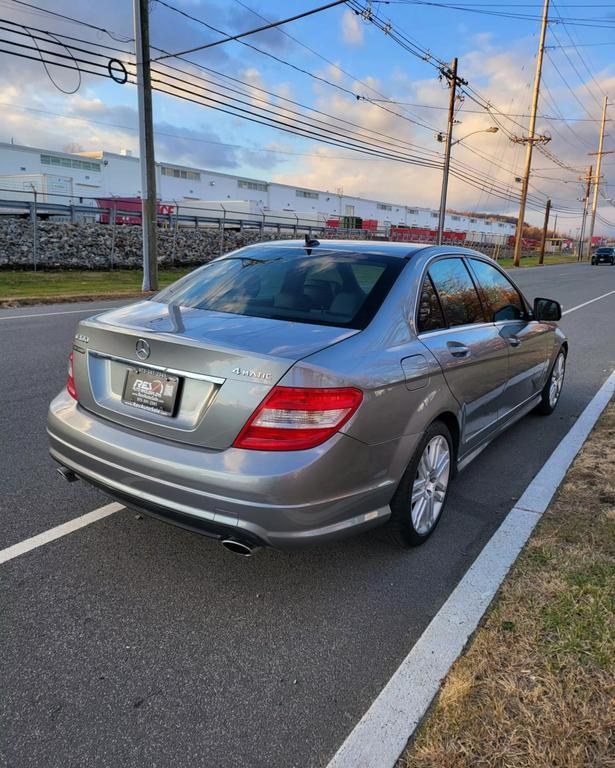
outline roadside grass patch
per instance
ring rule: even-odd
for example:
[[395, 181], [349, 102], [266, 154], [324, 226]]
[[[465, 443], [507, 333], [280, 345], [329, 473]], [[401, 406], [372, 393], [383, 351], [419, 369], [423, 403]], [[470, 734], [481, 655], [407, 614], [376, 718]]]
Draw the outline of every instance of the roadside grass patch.
[[[557, 254], [545, 254], [544, 261], [544, 266], [573, 263], [578, 261], [576, 254], [566, 253], [559, 253]], [[521, 258], [520, 267], [525, 267], [538, 266], [539, 254]], [[513, 257], [505, 257], [497, 260], [497, 263], [504, 268], [511, 268], [513, 265]]]
[[563, 484], [504, 583], [495, 602], [462, 657], [453, 666], [430, 713], [399, 762], [398, 768], [602, 768], [615, 765], [615, 516], [615, 402], [610, 403], [569, 472]]
[[[130, 270], [119, 269], [111, 271], [59, 270], [55, 271], [24, 271], [0, 270], [0, 301], [55, 298], [59, 301], [86, 296], [121, 296], [125, 294], [133, 294], [141, 292], [142, 274], [141, 270]], [[175, 270], [161, 270], [159, 274], [160, 286], [163, 287], [173, 282], [189, 272], [189, 268]]]

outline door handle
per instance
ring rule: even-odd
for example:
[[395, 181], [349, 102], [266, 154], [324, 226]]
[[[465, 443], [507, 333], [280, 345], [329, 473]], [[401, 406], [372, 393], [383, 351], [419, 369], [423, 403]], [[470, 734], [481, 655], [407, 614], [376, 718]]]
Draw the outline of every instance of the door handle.
[[447, 343], [447, 347], [450, 354], [456, 357], [466, 357], [470, 355], [470, 349], [466, 346], [459, 342], [449, 341]]
[[511, 347], [517, 347], [521, 344], [521, 340], [515, 335], [511, 335], [507, 337], [508, 343], [509, 343]]

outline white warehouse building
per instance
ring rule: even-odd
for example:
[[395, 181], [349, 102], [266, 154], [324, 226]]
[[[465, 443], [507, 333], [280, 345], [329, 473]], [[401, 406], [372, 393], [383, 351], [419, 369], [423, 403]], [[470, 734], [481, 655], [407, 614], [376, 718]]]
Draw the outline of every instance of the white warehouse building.
[[[156, 166], [157, 197], [164, 203], [180, 203], [186, 201], [244, 201], [263, 211], [296, 211], [313, 214], [322, 221], [348, 216], [378, 221], [378, 226], [410, 226], [432, 229], [437, 228], [438, 212], [433, 209], [348, 195], [339, 190], [334, 192], [304, 188], [205, 169], [159, 162]], [[119, 153], [100, 151], [68, 153], [0, 142], [0, 200], [26, 199], [33, 189], [45, 196], [44, 202], [55, 203], [96, 204], [96, 199], [115, 197], [139, 197], [141, 193], [139, 160], [126, 150]], [[473, 217], [447, 213], [445, 229], [460, 232], [483, 232], [505, 236], [514, 235], [514, 224], [494, 216], [477, 215]]]

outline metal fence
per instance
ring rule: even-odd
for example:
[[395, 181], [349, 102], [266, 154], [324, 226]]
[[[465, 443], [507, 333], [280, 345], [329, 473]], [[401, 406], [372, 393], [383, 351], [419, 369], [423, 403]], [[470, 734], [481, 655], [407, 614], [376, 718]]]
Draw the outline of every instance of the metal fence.
[[[264, 210], [257, 213], [235, 210], [217, 202], [217, 207], [189, 207], [180, 202], [157, 214], [158, 228], [171, 234], [171, 263], [174, 263], [177, 235], [179, 228], [206, 229], [217, 233], [220, 254], [224, 253], [229, 232], [251, 232], [257, 235], [251, 241], [283, 237], [300, 237], [304, 235], [379, 241], [391, 240], [413, 242], [434, 243], [435, 239], [424, 234], [414, 235], [411, 227], [401, 233], [397, 227], [382, 227], [374, 229], [349, 229], [327, 226], [326, 222], [308, 219], [305, 214], [290, 212], [272, 214]], [[0, 221], [8, 218], [28, 219], [31, 224], [31, 266], [35, 271], [40, 267], [39, 248], [39, 226], [41, 221], [80, 223], [95, 223], [111, 229], [111, 253], [110, 264], [113, 269], [116, 238], [119, 228], [141, 226], [140, 213], [132, 207], [123, 207], [119, 200], [109, 205], [93, 205], [94, 198], [85, 198], [89, 203], [74, 203], [73, 198], [67, 203], [48, 202], [33, 191], [18, 192], [22, 199], [0, 199]], [[497, 259], [512, 256], [512, 250], [507, 241], [492, 243], [486, 241], [487, 233], [477, 241], [475, 232], [472, 239], [463, 239], [462, 233], [445, 233], [444, 242], [472, 247]], [[43, 197], [59, 197], [51, 193]]]

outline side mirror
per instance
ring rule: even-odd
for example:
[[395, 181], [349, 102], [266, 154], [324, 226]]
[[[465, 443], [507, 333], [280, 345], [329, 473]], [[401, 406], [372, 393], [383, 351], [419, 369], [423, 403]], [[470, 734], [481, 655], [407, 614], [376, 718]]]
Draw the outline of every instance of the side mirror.
[[535, 319], [539, 321], [556, 322], [560, 320], [562, 316], [562, 309], [560, 303], [554, 300], [543, 298], [535, 298], [533, 306], [533, 311]]

